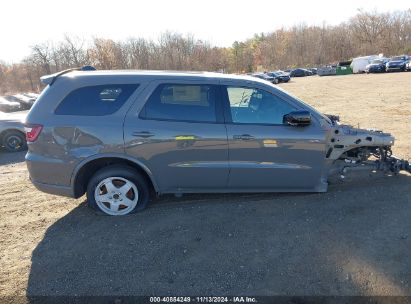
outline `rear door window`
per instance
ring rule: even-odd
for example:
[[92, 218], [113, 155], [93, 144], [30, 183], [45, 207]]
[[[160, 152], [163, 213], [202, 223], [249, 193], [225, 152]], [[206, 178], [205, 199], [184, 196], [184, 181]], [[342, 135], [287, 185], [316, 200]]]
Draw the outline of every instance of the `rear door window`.
[[216, 86], [212, 85], [175, 84], [163, 84], [157, 87], [146, 103], [140, 115], [141, 118], [159, 120], [183, 121], [198, 122], [216, 122], [216, 106], [217, 90]]
[[138, 84], [115, 84], [111, 85], [103, 85], [82, 87], [69, 93], [58, 106], [55, 111], [55, 114], [60, 115], [98, 116], [110, 115], [116, 112], [121, 107], [137, 88]]

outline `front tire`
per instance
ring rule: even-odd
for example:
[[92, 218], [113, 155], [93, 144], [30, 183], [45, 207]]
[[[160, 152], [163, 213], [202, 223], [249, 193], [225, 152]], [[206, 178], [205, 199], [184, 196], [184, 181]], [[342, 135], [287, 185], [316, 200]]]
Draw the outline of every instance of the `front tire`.
[[114, 165], [103, 168], [97, 171], [90, 180], [87, 187], [87, 198], [89, 206], [107, 215], [116, 216], [134, 213], [145, 209], [149, 200], [149, 187], [146, 179], [137, 171], [131, 167], [123, 165]]

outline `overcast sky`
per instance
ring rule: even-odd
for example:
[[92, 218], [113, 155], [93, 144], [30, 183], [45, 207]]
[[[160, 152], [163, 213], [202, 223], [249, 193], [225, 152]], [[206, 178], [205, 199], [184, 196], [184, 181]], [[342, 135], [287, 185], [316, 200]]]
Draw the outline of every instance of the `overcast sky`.
[[236, 40], [243, 40], [257, 33], [273, 31], [283, 26], [289, 26], [300, 23], [317, 24], [327, 23], [333, 25], [347, 20], [356, 13], [359, 8], [381, 12], [410, 9], [411, 0], [397, 0], [393, 1], [381, 0], [348, 0], [342, 1], [320, 0], [288, 0], [284, 1], [270, 0], [124, 0], [102, 0], [98, 1], [84, 0], [1, 0], [0, 5], [0, 59], [9, 62], [17, 62], [29, 54], [31, 45], [46, 41], [60, 41], [64, 34], [75, 35], [87, 39], [94, 37], [100, 37], [120, 40], [132, 37], [157, 38], [160, 33], [167, 30], [193, 34], [196, 38], [210, 41], [215, 46], [229, 46]]

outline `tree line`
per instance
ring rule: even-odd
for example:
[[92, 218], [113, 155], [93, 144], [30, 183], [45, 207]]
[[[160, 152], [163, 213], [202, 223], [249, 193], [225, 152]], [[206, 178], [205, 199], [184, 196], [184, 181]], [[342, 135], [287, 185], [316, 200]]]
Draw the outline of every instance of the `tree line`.
[[130, 38], [124, 41], [115, 41], [110, 39], [96, 38], [88, 40], [66, 35], [62, 41], [40, 43], [31, 47], [31, 53], [19, 63], [9, 64], [0, 61], [0, 94], [41, 90], [40, 76], [70, 68], [91, 65], [99, 69], [132, 69], [216, 71], [228, 73], [245, 73], [260, 70], [273, 70], [297, 67], [319, 66], [349, 59], [358, 56], [382, 53], [386, 56], [402, 54], [411, 54], [411, 10], [388, 13], [370, 12], [359, 10], [357, 14], [347, 21], [337, 25], [314, 25], [300, 24], [287, 28], [281, 28], [273, 32], [258, 34], [244, 41], [235, 41], [231, 47], [221, 47], [213, 46], [209, 42], [197, 39], [192, 35], [170, 32], [162, 33], [157, 40], [140, 38]]

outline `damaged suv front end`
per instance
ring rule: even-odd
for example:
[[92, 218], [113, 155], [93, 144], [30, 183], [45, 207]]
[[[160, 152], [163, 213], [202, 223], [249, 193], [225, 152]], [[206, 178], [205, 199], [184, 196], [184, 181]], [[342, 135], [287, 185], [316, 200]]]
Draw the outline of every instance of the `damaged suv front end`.
[[377, 130], [356, 128], [352, 126], [339, 123], [339, 117], [334, 115], [325, 115], [330, 121], [326, 140], [327, 144], [326, 163], [329, 176], [336, 173], [340, 174], [343, 179], [348, 170], [362, 170], [381, 171], [388, 174], [397, 174], [403, 170], [411, 173], [411, 168], [409, 162], [393, 155], [391, 147], [394, 145], [395, 138], [390, 134]]

